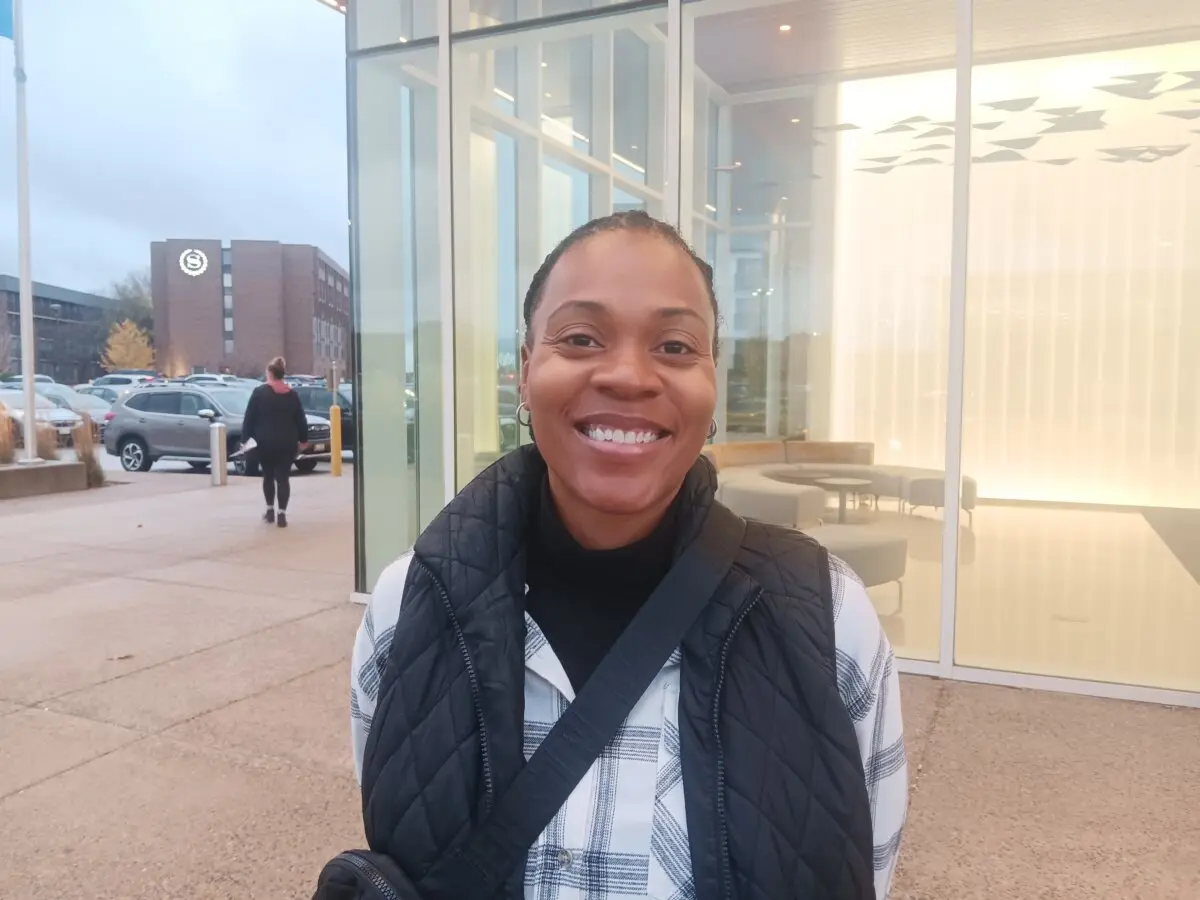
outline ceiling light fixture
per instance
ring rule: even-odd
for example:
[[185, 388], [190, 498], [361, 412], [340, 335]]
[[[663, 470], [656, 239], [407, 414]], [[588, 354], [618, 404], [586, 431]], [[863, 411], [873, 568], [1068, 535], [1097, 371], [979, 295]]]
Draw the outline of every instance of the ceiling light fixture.
[[541, 64], [542, 69], [543, 68], [547, 68], [548, 67], [548, 63], [544, 61]]
[[546, 92], [544, 95], [545, 98], [550, 99], [552, 96], [550, 92]]
[[797, 124], [801, 121], [798, 117], [794, 117], [790, 120], [792, 124]]
[[779, 26], [779, 31], [785, 33], [791, 31], [792, 26], [788, 24], [784, 24]]

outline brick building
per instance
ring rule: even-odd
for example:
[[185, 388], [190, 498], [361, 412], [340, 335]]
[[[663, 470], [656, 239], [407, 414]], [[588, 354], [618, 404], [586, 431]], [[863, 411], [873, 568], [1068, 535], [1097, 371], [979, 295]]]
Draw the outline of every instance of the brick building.
[[242, 240], [174, 239], [151, 244], [151, 271], [158, 367], [169, 376], [209, 371], [258, 376], [272, 356], [285, 355], [291, 372], [326, 374], [336, 361], [341, 372], [348, 371], [351, 341], [350, 288], [347, 272], [317, 247], [267, 241]]
[[[35, 372], [68, 384], [80, 383], [100, 375], [99, 352], [102, 348], [106, 313], [115, 306], [115, 301], [107, 297], [33, 282], [34, 330], [36, 342]], [[19, 312], [19, 279], [8, 275], [0, 275], [0, 373], [20, 373], [22, 353]]]

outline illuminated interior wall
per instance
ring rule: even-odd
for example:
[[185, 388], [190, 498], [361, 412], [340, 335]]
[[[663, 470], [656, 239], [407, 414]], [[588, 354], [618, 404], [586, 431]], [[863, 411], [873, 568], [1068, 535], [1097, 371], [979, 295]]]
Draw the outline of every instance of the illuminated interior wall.
[[[963, 473], [978, 479], [981, 497], [1180, 507], [1200, 505], [1200, 119], [1200, 42], [1118, 52], [975, 67], [974, 75]], [[837, 133], [837, 225], [834, 258], [831, 428], [836, 439], [874, 440], [880, 462], [939, 466], [942, 458], [951, 222], [954, 73], [942, 72], [844, 83], [839, 93], [839, 122], [859, 126]]]

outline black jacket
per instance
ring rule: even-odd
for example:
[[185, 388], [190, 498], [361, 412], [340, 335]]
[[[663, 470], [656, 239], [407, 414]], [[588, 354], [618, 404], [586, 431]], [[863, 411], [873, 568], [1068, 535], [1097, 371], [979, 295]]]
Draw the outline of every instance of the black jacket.
[[307, 418], [300, 399], [294, 390], [277, 391], [268, 384], [264, 383], [253, 390], [243, 417], [241, 439], [244, 444], [253, 438], [263, 453], [295, 453], [299, 444], [306, 441], [308, 432]]
[[[826, 551], [798, 532], [750, 522], [735, 566], [681, 646], [680, 725], [688, 835], [698, 900], [874, 900], [871, 810], [856, 735], [838, 692], [830, 579]], [[389, 854], [430, 895], [440, 887], [423, 880], [436, 860], [461, 843], [523, 766], [524, 582], [526, 533], [546, 466], [534, 447], [524, 447], [495, 463], [462, 492], [419, 536], [365, 754], [362, 785], [366, 835], [371, 849]], [[677, 555], [697, 534], [714, 499], [716, 476], [710, 463], [700, 458], [684, 483]], [[519, 896], [519, 879], [513, 880], [509, 895]]]

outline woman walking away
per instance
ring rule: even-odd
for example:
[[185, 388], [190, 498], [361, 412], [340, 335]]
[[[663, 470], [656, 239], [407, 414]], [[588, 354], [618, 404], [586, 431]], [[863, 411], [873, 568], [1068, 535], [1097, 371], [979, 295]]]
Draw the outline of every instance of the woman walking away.
[[[287, 512], [290, 496], [290, 472], [298, 452], [307, 443], [307, 418], [298, 395], [283, 380], [287, 370], [283, 357], [275, 357], [266, 367], [267, 382], [252, 392], [243, 420], [242, 443], [255, 442], [254, 452], [261, 467], [263, 492], [267, 508], [262, 519], [267, 523], [287, 527]], [[278, 497], [278, 516], [274, 507]]]
[[411, 900], [649, 900], [885, 900], [895, 867], [908, 799], [898, 680], [891, 649], [862, 581], [814, 540], [796, 530], [741, 519], [716, 500], [717, 472], [701, 452], [716, 428], [718, 312], [711, 269], [670, 226], [636, 210], [594, 220], [574, 232], [547, 257], [525, 295], [519, 417], [535, 441], [508, 454], [464, 488], [375, 583], [353, 653], [351, 721], [369, 851], [351, 851], [330, 863], [319, 878], [318, 900], [391, 896]]

